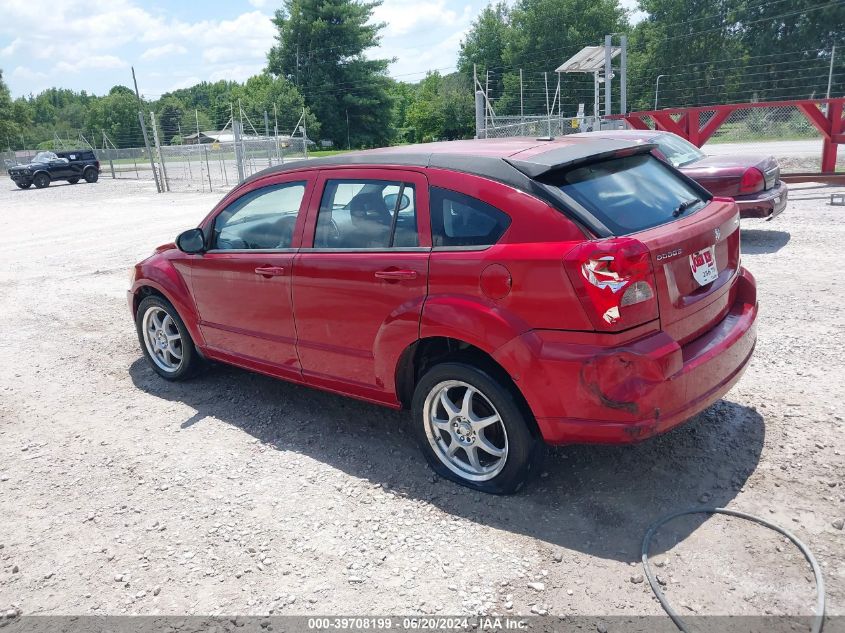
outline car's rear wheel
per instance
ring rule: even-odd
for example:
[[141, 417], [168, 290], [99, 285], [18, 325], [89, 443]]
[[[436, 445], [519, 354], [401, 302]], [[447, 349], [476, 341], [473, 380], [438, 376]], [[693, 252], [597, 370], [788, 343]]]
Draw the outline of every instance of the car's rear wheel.
[[33, 183], [36, 188], [43, 188], [47, 187], [50, 183], [50, 178], [47, 174], [41, 173], [37, 173], [33, 178]]
[[420, 445], [431, 467], [442, 476], [474, 489], [495, 494], [508, 494], [519, 490], [539, 467], [542, 456], [542, 442], [532, 434], [527, 413], [518, 402], [511, 385], [507, 385], [475, 366], [458, 362], [447, 362], [432, 367], [418, 382], [413, 399], [414, 428]]
[[71, 184], [76, 184], [79, 182], [79, 178], [77, 177], [72, 178], [68, 179], [68, 182]]
[[89, 168], [85, 170], [83, 175], [85, 180], [89, 183], [93, 183], [97, 182], [99, 174], [95, 168]]
[[186, 326], [171, 303], [159, 296], [148, 296], [140, 302], [136, 315], [136, 327], [142, 351], [153, 369], [163, 378], [175, 381], [187, 378], [197, 369], [201, 361]]
[[28, 189], [32, 184], [33, 183], [28, 181], [26, 182], [16, 182], [16, 184], [19, 188], [24, 189]]

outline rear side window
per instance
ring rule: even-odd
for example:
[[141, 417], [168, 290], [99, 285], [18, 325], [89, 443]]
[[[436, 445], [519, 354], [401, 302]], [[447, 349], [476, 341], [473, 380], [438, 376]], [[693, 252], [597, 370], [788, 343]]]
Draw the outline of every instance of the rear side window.
[[433, 186], [430, 191], [431, 203], [430, 201], [433, 245], [450, 247], [471, 246], [488, 246], [496, 243], [510, 225], [511, 218], [503, 212], [490, 205], [470, 196]]
[[671, 168], [650, 154], [639, 154], [588, 164], [543, 177], [541, 181], [558, 189], [584, 208], [615, 235], [623, 235], [648, 229], [672, 221], [682, 213], [684, 217], [690, 215], [704, 206], [710, 197], [683, 179]]

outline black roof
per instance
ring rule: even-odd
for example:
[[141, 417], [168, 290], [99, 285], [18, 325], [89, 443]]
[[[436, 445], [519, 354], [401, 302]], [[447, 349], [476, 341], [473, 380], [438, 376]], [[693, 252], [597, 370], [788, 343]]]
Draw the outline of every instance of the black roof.
[[[618, 139], [565, 137], [559, 140], [512, 139], [523, 142], [522, 146], [506, 146], [497, 152], [498, 146], [488, 140], [460, 141], [412, 145], [348, 153], [313, 159], [299, 160], [268, 168], [251, 176], [245, 183], [273, 174], [302, 169], [317, 169], [323, 167], [365, 165], [382, 165], [442, 168], [490, 178], [533, 193], [532, 180], [550, 172], [577, 164], [607, 158], [620, 152], [643, 153], [651, 150], [654, 145]], [[548, 146], [548, 151], [542, 151], [542, 146]]]

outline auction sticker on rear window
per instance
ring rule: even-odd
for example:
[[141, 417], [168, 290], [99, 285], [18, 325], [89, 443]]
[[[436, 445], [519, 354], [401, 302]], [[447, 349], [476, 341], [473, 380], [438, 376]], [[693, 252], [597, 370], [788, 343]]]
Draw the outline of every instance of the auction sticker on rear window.
[[689, 256], [690, 266], [693, 276], [699, 285], [703, 286], [716, 280], [718, 276], [715, 255], [715, 246], [711, 246], [694, 253]]

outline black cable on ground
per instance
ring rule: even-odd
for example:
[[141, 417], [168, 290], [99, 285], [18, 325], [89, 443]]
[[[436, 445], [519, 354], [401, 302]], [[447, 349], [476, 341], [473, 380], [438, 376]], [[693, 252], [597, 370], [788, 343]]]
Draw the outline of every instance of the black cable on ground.
[[825, 598], [824, 583], [820, 568], [812, 553], [805, 544], [787, 530], [759, 517], [749, 514], [724, 508], [706, 507], [698, 507], [673, 513], [660, 519], [650, 526], [645, 535], [642, 545], [642, 564], [651, 588], [662, 606], [681, 632], [690, 633], [684, 621], [672, 607], [667, 600], [653, 574], [648, 559], [648, 553], [651, 540], [657, 530], [666, 523], [680, 516], [695, 514], [719, 514], [732, 516], [755, 522], [773, 530], [785, 536], [797, 546], [811, 566], [814, 574], [817, 591], [817, 601], [812, 629], [812, 633], [820, 633], [822, 629], [825, 611]]

